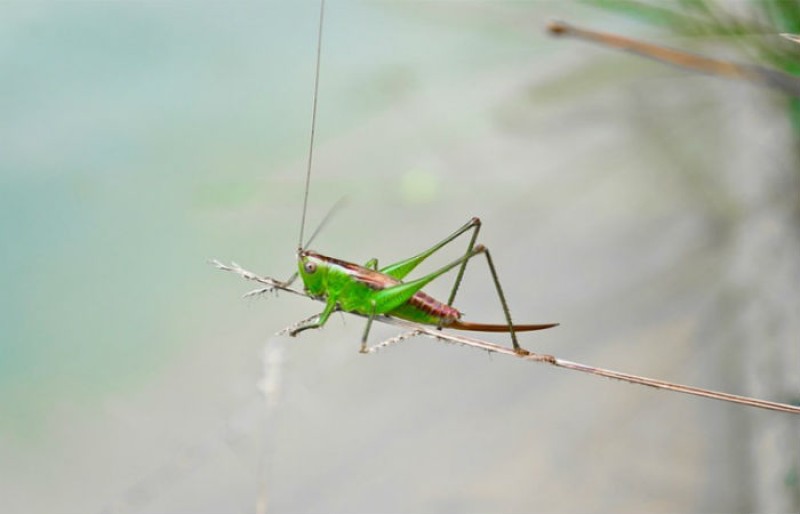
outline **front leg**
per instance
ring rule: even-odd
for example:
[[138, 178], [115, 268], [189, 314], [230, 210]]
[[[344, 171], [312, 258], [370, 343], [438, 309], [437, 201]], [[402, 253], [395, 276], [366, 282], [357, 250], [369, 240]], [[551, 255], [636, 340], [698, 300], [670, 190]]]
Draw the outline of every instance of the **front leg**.
[[310, 323], [315, 320], [317, 320], [320, 314], [315, 314], [293, 324], [283, 329], [276, 333], [276, 335], [286, 335], [292, 333], [296, 333], [297, 329], [306, 325]]
[[325, 309], [320, 314], [316, 316], [316, 322], [306, 324], [302, 322], [298, 326], [290, 328], [287, 332], [291, 337], [295, 337], [299, 333], [306, 330], [319, 328], [323, 326], [334, 311], [336, 307], [336, 299], [328, 297]]

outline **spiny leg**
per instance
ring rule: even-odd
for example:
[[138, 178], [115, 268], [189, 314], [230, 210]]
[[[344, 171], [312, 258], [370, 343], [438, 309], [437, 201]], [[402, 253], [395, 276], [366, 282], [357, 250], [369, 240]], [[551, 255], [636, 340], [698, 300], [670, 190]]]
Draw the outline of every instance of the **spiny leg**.
[[[488, 249], [480, 244], [476, 244], [467, 254], [445, 266], [425, 276], [415, 280], [398, 284], [376, 292], [372, 302], [373, 313], [388, 313], [408, 301], [415, 293], [419, 291], [429, 283], [440, 276], [458, 266], [463, 266], [468, 260], [481, 253], [486, 254], [487, 261], [504, 314], [515, 353], [526, 355], [530, 352], [521, 347], [517, 340], [509, 308], [492, 259]], [[367, 332], [369, 327], [368, 323]]]
[[[477, 217], [473, 217], [468, 222], [438, 243], [428, 249], [413, 257], [385, 267], [379, 271], [400, 280], [401, 280], [426, 259], [461, 235], [470, 230], [474, 230], [465, 253], [454, 284], [448, 300], [447, 305], [451, 306], [454, 300], [464, 274], [467, 262], [471, 256], [470, 255], [474, 248], [481, 225], [481, 220]], [[364, 267], [377, 269], [377, 259], [372, 259]], [[442, 329], [441, 324], [436, 328]]]
[[369, 353], [367, 349], [367, 342], [370, 329], [376, 313], [376, 305], [374, 301], [372, 303], [372, 310], [367, 320], [366, 326], [362, 336], [361, 344], [360, 353]]
[[294, 337], [299, 333], [306, 330], [320, 328], [325, 324], [336, 307], [336, 299], [329, 296], [326, 305], [326, 306], [322, 312], [318, 315], [317, 320], [313, 323], [311, 323], [292, 328], [288, 333], [290, 336]]
[[377, 314], [386, 314], [399, 307], [409, 301], [411, 297], [428, 284], [440, 276], [460, 265], [465, 261], [486, 250], [482, 245], [476, 245], [472, 252], [465, 255], [429, 274], [417, 279], [397, 284], [374, 292], [372, 301]]
[[[430, 248], [408, 259], [392, 264], [380, 269], [380, 272], [397, 279], [401, 280], [426, 259], [464, 233], [471, 229], [481, 226], [479, 218], [472, 218], [469, 222], [464, 225], [444, 239]], [[366, 264], [368, 268], [370, 264], [374, 264], [377, 268], [377, 261], [373, 259]], [[472, 238], [470, 246], [470, 251], [474, 244], [476, 233]]]
[[[489, 251], [485, 246], [481, 245], [473, 246], [480, 228], [480, 221], [477, 217], [473, 219], [477, 221], [475, 233], [471, 241], [467, 253], [459, 270], [459, 274], [454, 285], [448, 304], [451, 305], [461, 281], [468, 261], [474, 256], [480, 253], [485, 254], [494, 285], [501, 304], [512, 342], [514, 350], [517, 354], [526, 355], [530, 353], [527, 350], [523, 349], [518, 342], [511, 317], [510, 312], [493, 260]], [[441, 328], [441, 322], [438, 328]]]
[[485, 254], [492, 277], [507, 323], [514, 350], [517, 354], [526, 355], [531, 353], [521, 347], [518, 342], [511, 317], [509, 308], [504, 294], [492, 259], [488, 248], [485, 248]]
[[[475, 228], [468, 244], [465, 256], [470, 254], [473, 250], [482, 225], [481, 220], [477, 217], [473, 217], [465, 227]], [[467, 257], [463, 262], [460, 267], [452, 288], [447, 303], [448, 306], [452, 306], [464, 275], [468, 259]], [[442, 323], [441, 320], [437, 327], [438, 331], [442, 329]]]
[[277, 335], [287, 335], [291, 333], [299, 328], [307, 325], [319, 319], [320, 313], [313, 315], [296, 322], [289, 326], [284, 328], [277, 333]]
[[[452, 306], [459, 287], [464, 275], [467, 263], [469, 259], [465, 259], [459, 270], [449, 297], [447, 303], [448, 306]], [[473, 250], [482, 225], [481, 220], [475, 216], [470, 222], [474, 228], [474, 230], [467, 248], [465, 255], [470, 254]]]

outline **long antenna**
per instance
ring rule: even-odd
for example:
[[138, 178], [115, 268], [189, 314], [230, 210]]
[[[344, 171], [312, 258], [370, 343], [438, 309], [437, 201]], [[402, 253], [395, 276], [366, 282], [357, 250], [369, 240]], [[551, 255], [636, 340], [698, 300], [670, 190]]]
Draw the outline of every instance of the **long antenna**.
[[309, 238], [305, 243], [302, 248], [305, 249], [309, 248], [311, 244], [316, 237], [326, 225], [332, 217], [341, 207], [345, 202], [346, 198], [342, 197], [331, 207], [317, 227]]
[[301, 223], [298, 244], [298, 249], [303, 249], [303, 244], [304, 230], [307, 208], [310, 184], [313, 154], [316, 119], [318, 91], [319, 83], [323, 25], [325, 0], [321, 0], [320, 7], [318, 37], [316, 59], [315, 79], [313, 97], [310, 139], [305, 186]]

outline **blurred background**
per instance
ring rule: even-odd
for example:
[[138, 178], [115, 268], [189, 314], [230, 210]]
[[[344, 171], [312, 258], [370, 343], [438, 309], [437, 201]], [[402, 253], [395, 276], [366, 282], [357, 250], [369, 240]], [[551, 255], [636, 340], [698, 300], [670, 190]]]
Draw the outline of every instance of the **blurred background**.
[[[257, 3], [7, 2], [0, 5], [0, 224], [2, 228], [0, 336], [0, 501], [4, 513], [418, 512], [796, 512], [800, 507], [800, 422], [795, 416], [661, 392], [418, 338], [365, 357], [357, 352], [364, 320], [335, 314], [325, 328], [293, 339], [272, 334], [321, 308], [321, 304], [289, 295], [240, 298], [252, 285], [210, 267], [208, 259], [232, 260], [255, 272], [284, 279], [293, 271], [309, 135], [319, 3], [282, 1]], [[349, 200], [312, 246], [321, 252], [359, 263], [376, 256], [384, 264], [411, 256], [479, 215], [516, 322], [561, 322], [558, 329], [522, 336], [523, 347], [576, 361], [682, 383], [791, 403], [800, 399], [797, 106], [781, 94], [754, 85], [693, 74], [577, 41], [548, 38], [543, 29], [550, 17], [696, 52], [795, 71], [800, 49], [774, 35], [794, 27], [790, 2], [679, 2], [673, 12], [556, 1], [335, 2], [327, 4], [323, 41], [316, 148], [309, 207], [309, 231], [341, 196]], [[484, 263], [470, 266], [456, 304], [470, 321], [499, 322], [503, 318]], [[431, 270], [462, 252], [466, 239], [420, 268]], [[445, 300], [453, 277], [437, 280], [426, 291]], [[397, 334], [392, 327], [374, 326], [372, 342]], [[761, 33], [746, 30], [745, 19], [758, 22]]]

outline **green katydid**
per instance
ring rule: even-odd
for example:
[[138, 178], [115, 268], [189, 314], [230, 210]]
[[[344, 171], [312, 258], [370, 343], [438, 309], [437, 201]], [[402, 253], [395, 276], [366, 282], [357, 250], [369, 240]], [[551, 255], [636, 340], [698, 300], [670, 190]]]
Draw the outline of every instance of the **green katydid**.
[[[509, 332], [514, 350], [487, 342], [440, 332], [422, 327], [388, 341], [398, 341], [413, 335], [426, 335], [435, 339], [464, 344], [492, 352], [514, 354], [520, 358], [581, 372], [661, 389], [778, 411], [800, 414], [800, 407], [792, 405], [714, 391], [615, 371], [564, 360], [551, 355], [529, 353], [518, 344], [516, 332], [539, 330], [557, 326], [553, 324], [514, 325], [488, 248], [476, 243], [481, 224], [479, 218], [474, 218], [445, 239], [419, 254], [391, 265], [379, 268], [377, 259], [372, 259], [363, 266], [322, 255], [307, 248], [331, 215], [330, 211], [304, 245], [303, 238], [313, 152], [324, 8], [322, 0], [320, 14], [316, 74], [313, 100], [309, 154], [297, 257], [298, 272], [284, 282], [254, 274], [233, 263], [229, 267], [213, 259], [216, 268], [234, 272], [247, 279], [267, 285], [245, 296], [275, 290], [304, 294], [289, 287], [299, 275], [302, 279], [306, 296], [325, 301], [326, 305], [321, 313], [286, 330], [293, 336], [305, 330], [322, 327], [335, 310], [352, 312], [369, 318], [362, 337], [361, 352], [367, 351], [366, 342], [372, 322], [376, 316], [395, 318], [438, 328], [495, 332]], [[468, 261], [479, 254], [485, 254], [491, 274], [506, 320], [506, 324], [484, 324], [462, 321], [460, 312], [452, 306]], [[462, 257], [419, 279], [403, 282], [404, 278], [426, 259], [470, 229], [472, 233], [466, 253]], [[421, 291], [423, 287], [457, 266], [459, 270], [447, 303], [439, 302]]]
[[[509, 332], [516, 354], [528, 354], [517, 342], [516, 332], [539, 330], [553, 327], [558, 324], [539, 324], [513, 325], [508, 307], [488, 248], [475, 243], [482, 224], [478, 218], [474, 218], [445, 239], [415, 256], [379, 269], [377, 259], [372, 259], [363, 266], [320, 254], [306, 248], [327, 220], [323, 221], [305, 245], [303, 240], [314, 145], [325, 0], [321, 0], [320, 9], [310, 139], [303, 206], [297, 255], [299, 275], [309, 296], [325, 301], [326, 306], [313, 322], [302, 323], [288, 332], [293, 336], [304, 330], [322, 327], [335, 310], [358, 313], [369, 318], [362, 337], [361, 351], [366, 352], [366, 342], [373, 319], [378, 315], [390, 316], [418, 323], [463, 330], [498, 332]], [[452, 306], [468, 261], [478, 254], [485, 254], [507, 323], [502, 325], [461, 322], [461, 313]], [[455, 239], [469, 230], [473, 231], [466, 253], [459, 259], [421, 278], [407, 282], [401, 281], [423, 261]], [[422, 292], [422, 287], [459, 265], [459, 271], [447, 304], [443, 303]], [[280, 286], [287, 287], [299, 276], [295, 274]]]
[[[434, 246], [408, 259], [380, 268], [377, 259], [372, 259], [363, 266], [323, 255], [301, 247], [297, 253], [299, 275], [309, 296], [325, 301], [326, 305], [315, 321], [292, 329], [289, 333], [293, 336], [304, 330], [322, 327], [335, 310], [358, 313], [369, 318], [362, 337], [361, 351], [366, 353], [366, 342], [374, 316], [383, 315], [399, 318], [417, 323], [462, 330], [494, 332], [509, 332], [516, 353], [527, 354], [517, 341], [516, 332], [540, 330], [558, 326], [554, 323], [514, 325], [489, 250], [476, 242], [481, 225], [480, 218], [472, 218], [468, 223]], [[505, 315], [506, 324], [487, 324], [462, 321], [460, 312], [452, 306], [468, 261], [479, 254], [485, 255], [499, 299]], [[473, 231], [466, 253], [460, 258], [423, 277], [407, 282], [401, 281], [426, 259], [461, 235], [471, 230]], [[459, 266], [459, 271], [447, 304], [440, 302], [423, 292], [422, 288], [440, 276]], [[289, 285], [296, 275], [283, 284]]]

